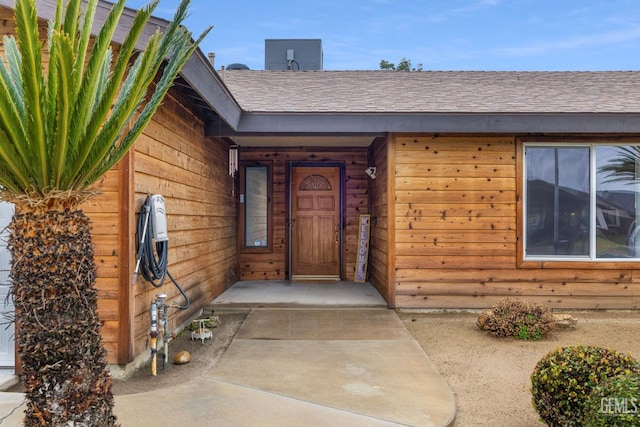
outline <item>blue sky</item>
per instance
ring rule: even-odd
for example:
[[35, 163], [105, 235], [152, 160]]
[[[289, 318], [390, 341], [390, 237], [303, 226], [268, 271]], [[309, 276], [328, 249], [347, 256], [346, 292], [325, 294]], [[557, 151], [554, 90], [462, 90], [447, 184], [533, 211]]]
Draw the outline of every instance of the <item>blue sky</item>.
[[[264, 39], [309, 38], [322, 40], [325, 70], [377, 70], [381, 59], [396, 63], [406, 57], [415, 65], [421, 63], [425, 70], [523, 70], [528, 71], [549, 70], [640, 70], [640, 2], [636, 0], [339, 0], [192, 0], [187, 25], [195, 35], [211, 24], [215, 27], [201, 45], [202, 52], [216, 52], [216, 68], [236, 62], [247, 64], [251, 69], [264, 69]], [[161, 0], [155, 15], [167, 19], [172, 17], [179, 0]], [[137, 9], [148, 2], [144, 0], [127, 0], [127, 6]]]

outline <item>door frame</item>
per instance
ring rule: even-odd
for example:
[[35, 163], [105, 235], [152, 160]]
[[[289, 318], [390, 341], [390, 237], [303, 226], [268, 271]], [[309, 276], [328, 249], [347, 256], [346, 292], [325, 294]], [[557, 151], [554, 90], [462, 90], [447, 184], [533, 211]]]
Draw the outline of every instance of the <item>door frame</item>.
[[344, 209], [345, 203], [345, 172], [346, 168], [344, 162], [318, 162], [288, 161], [285, 169], [286, 188], [285, 201], [287, 212], [285, 223], [286, 231], [286, 250], [287, 252], [286, 279], [291, 281], [292, 275], [292, 198], [292, 173], [294, 168], [315, 167], [328, 167], [339, 168], [339, 221], [340, 225], [339, 234], [339, 271], [340, 279], [344, 280], [345, 276], [344, 267], [344, 230], [346, 226]]

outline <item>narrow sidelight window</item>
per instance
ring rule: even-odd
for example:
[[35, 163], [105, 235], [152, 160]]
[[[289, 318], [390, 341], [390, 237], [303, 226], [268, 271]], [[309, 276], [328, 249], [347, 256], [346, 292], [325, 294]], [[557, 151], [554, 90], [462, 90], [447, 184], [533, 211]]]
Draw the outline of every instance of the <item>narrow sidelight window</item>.
[[246, 166], [244, 180], [244, 246], [247, 248], [264, 248], [268, 247], [269, 235], [269, 184], [268, 166]]

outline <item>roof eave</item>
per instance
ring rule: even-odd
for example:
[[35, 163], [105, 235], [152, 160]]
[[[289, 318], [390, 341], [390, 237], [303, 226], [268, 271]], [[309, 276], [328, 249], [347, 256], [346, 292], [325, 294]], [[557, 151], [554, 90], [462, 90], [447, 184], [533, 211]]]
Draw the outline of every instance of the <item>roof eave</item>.
[[[238, 125], [242, 112], [240, 107], [201, 50], [197, 49], [184, 66], [180, 74], [188, 84], [217, 115], [229, 126], [235, 129]], [[137, 11], [130, 8], [125, 8], [113, 38], [112, 42], [122, 44], [130, 29]], [[168, 21], [155, 17], [151, 17], [148, 22], [139, 39], [137, 47], [143, 51], [149, 39], [158, 29], [163, 30], [167, 27]], [[94, 24], [92, 31], [95, 36], [99, 31], [113, 6], [111, 2], [100, 0], [96, 12]], [[39, 19], [51, 20], [55, 18], [57, 0], [37, 0], [37, 10]], [[15, 4], [15, 0], [0, 0], [0, 5], [13, 10]]]
[[[285, 114], [244, 112], [234, 134], [378, 134], [392, 132], [421, 133], [507, 133], [511, 134], [526, 133], [584, 133], [623, 134], [640, 133], [640, 113], [376, 113], [289, 113]], [[207, 133], [211, 136], [232, 136], [232, 134], [218, 135], [219, 129], [208, 128]]]
[[[224, 122], [233, 128], [237, 127], [242, 113], [241, 109], [208, 60], [198, 47], [179, 73], [189, 85], [202, 99]], [[149, 39], [157, 30], [164, 31], [169, 24], [166, 20], [152, 16], [147, 23], [143, 32], [138, 41], [138, 48], [143, 49], [147, 44]], [[125, 8], [120, 20], [117, 30], [112, 41], [119, 44], [123, 43], [138, 10]], [[102, 25], [112, 7], [110, 2], [101, 0], [96, 15], [96, 22], [99, 26], [93, 26], [96, 33]], [[55, 2], [55, 0], [38, 0], [49, 2]]]

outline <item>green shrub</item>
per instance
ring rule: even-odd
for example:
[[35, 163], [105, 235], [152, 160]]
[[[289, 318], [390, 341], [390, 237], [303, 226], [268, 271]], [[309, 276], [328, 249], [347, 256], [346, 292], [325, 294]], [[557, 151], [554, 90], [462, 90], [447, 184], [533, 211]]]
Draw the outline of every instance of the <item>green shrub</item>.
[[584, 424], [591, 427], [624, 426], [636, 426], [640, 425], [640, 374], [636, 373], [629, 373], [606, 379], [602, 383], [595, 386], [592, 391], [585, 405], [584, 416]]
[[609, 349], [592, 346], [572, 346], [557, 349], [544, 356], [537, 364], [531, 376], [533, 405], [544, 422], [551, 426], [584, 426], [584, 409], [590, 394], [594, 388], [608, 378], [623, 374], [640, 373], [640, 363], [631, 356]]
[[525, 340], [540, 339], [548, 332], [553, 329], [555, 320], [553, 314], [549, 308], [544, 305], [532, 301], [522, 300], [514, 300], [507, 298], [497, 302], [489, 311], [482, 313], [478, 319], [478, 323], [482, 329], [489, 331], [489, 333], [495, 336], [502, 337], [512, 336], [516, 338]]

